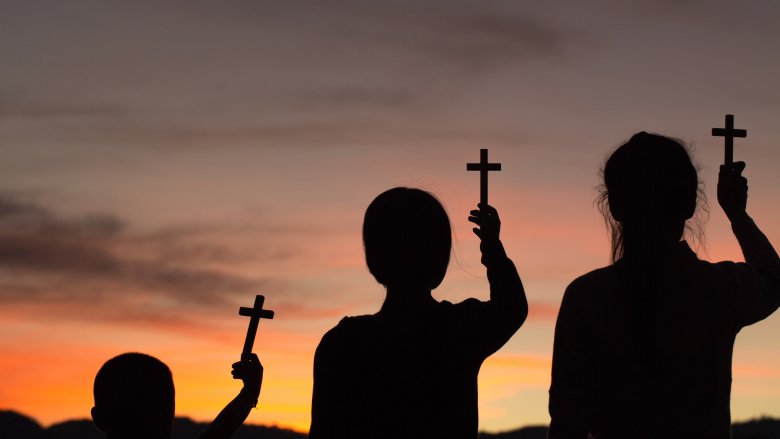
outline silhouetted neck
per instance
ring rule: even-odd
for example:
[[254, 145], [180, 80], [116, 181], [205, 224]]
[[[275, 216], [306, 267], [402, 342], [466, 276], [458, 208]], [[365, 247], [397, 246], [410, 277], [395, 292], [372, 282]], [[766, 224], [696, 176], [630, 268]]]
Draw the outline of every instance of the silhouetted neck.
[[664, 254], [675, 250], [682, 241], [673, 239], [655, 239], [635, 244], [630, 241], [626, 241], [625, 254], [629, 256], [637, 253], [649, 251], [653, 253]]
[[437, 303], [431, 294], [431, 290], [426, 288], [392, 287], [388, 286], [385, 300], [381, 310], [382, 313], [392, 313], [399, 311], [423, 310], [435, 305]]
[[661, 257], [672, 252], [678, 247], [684, 232], [685, 221], [673, 221], [669, 223], [665, 223], [662, 221], [650, 221], [650, 223], [623, 223], [623, 244], [624, 256], [631, 259], [635, 258], [639, 259]]
[[621, 260], [625, 262], [633, 262], [642, 261], [649, 262], [653, 260], [658, 261], [664, 260], [669, 261], [678, 261], [680, 257], [686, 258], [692, 254], [695, 258], [695, 254], [685, 240], [670, 242], [659, 242], [651, 248], [643, 251], [630, 251], [627, 249]]

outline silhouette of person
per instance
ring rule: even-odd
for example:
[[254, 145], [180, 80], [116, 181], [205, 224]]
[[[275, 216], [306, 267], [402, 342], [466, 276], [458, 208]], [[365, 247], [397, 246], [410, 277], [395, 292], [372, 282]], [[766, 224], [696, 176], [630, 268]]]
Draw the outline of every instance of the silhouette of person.
[[684, 146], [671, 138], [640, 132], [617, 149], [606, 162], [600, 205], [612, 233], [612, 265], [591, 272], [573, 281], [565, 292], [556, 325], [549, 407], [551, 422], [548, 438], [655, 438], [664, 437], [729, 438], [732, 347], [739, 329], [768, 317], [780, 305], [780, 259], [768, 240], [746, 212], [747, 181], [741, 174], [746, 164], [741, 162], [720, 166], [718, 200], [727, 216], [747, 263], [701, 261], [682, 239], [687, 221], [695, 215], [699, 183], [696, 171]]
[[[95, 404], [91, 411], [92, 418], [97, 428], [106, 433], [107, 439], [169, 439], [172, 433], [175, 407], [175, 391], [171, 371], [165, 364], [156, 358], [142, 353], [124, 353], [109, 360], [101, 367], [96, 376], [93, 389]], [[257, 402], [262, 382], [263, 368], [256, 355], [252, 354], [233, 365], [232, 376], [236, 379], [241, 379], [244, 385], [238, 395], [226, 406], [199, 439], [229, 439], [241, 425]]]
[[377, 314], [345, 318], [322, 338], [315, 355], [312, 419], [309, 437], [313, 439], [334, 438], [476, 438], [478, 433], [477, 376], [482, 362], [504, 344], [521, 326], [527, 314], [525, 293], [515, 266], [507, 256], [499, 239], [500, 222], [496, 210], [489, 206], [471, 212], [469, 220], [479, 226], [473, 230], [481, 239], [482, 263], [486, 266], [491, 298], [486, 303], [472, 298], [457, 304], [435, 300], [430, 293], [444, 279], [451, 251], [451, 228], [445, 209], [432, 195], [419, 189], [398, 187], [380, 194], [366, 210], [363, 227], [365, 257], [370, 273], [387, 289], [384, 303]]

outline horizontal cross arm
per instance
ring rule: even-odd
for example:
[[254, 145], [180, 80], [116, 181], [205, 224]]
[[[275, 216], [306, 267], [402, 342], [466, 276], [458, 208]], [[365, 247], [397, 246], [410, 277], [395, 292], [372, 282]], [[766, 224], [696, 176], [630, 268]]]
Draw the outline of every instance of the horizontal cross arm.
[[274, 311], [244, 307], [240, 307], [239, 311], [239, 315], [243, 316], [256, 317], [268, 319], [273, 319], [274, 315]]
[[467, 171], [479, 171], [484, 169], [490, 171], [501, 171], [501, 163], [490, 163], [486, 164], [478, 163], [467, 163]]
[[723, 137], [727, 136], [738, 137], [743, 138], [747, 136], [747, 131], [744, 129], [733, 129], [729, 130], [722, 128], [712, 128], [712, 136], [719, 136]]

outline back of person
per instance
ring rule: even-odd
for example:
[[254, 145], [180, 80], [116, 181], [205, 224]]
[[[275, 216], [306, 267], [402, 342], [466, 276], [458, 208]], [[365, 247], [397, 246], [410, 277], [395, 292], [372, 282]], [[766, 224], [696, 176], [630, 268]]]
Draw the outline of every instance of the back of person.
[[359, 380], [344, 379], [348, 386], [343, 392], [349, 396], [344, 409], [354, 411], [354, 416], [366, 430], [364, 437], [378, 438], [417, 437], [474, 437], [477, 432], [477, 374], [482, 360], [472, 353], [468, 354], [453, 335], [457, 333], [450, 304], [436, 304], [426, 313], [402, 321], [381, 315], [346, 318], [335, 330], [344, 340], [343, 369], [339, 373]]
[[602, 195], [602, 206], [609, 202], [606, 217], [613, 230], [613, 265], [579, 277], [566, 289], [556, 327], [550, 400], [550, 438], [634, 438], [676, 437], [730, 438], [730, 400], [732, 350], [736, 335], [742, 327], [765, 318], [780, 305], [780, 260], [768, 240], [746, 213], [747, 182], [740, 174], [745, 163], [721, 167], [718, 199], [728, 216], [747, 263], [722, 262], [714, 264], [698, 259], [682, 238], [685, 222], [693, 216], [696, 204], [697, 175], [682, 145], [672, 139], [640, 132], [618, 149], [608, 161], [604, 172], [607, 192]]
[[371, 315], [345, 318], [322, 338], [315, 355], [311, 426], [309, 435], [311, 439], [350, 438], [372, 439], [387, 438], [478, 438], [477, 377], [482, 361], [501, 347], [522, 324], [527, 314], [527, 303], [519, 276], [498, 238], [500, 223], [495, 209], [485, 205], [484, 212], [472, 210], [470, 220], [480, 226], [475, 232], [482, 239], [481, 247], [490, 285], [490, 299], [486, 303], [472, 298], [457, 304], [436, 301], [430, 293], [444, 278], [451, 248], [449, 221], [443, 208], [430, 194], [416, 189], [394, 188], [378, 196], [367, 210], [364, 225], [364, 241], [367, 265], [377, 281], [386, 287], [386, 298], [379, 313]]
[[[718, 437], [716, 432], [728, 431], [732, 349], [736, 334], [742, 325], [740, 315], [757, 285], [750, 285], [752, 279], [758, 279], [748, 266], [729, 263], [713, 264], [699, 260], [683, 242], [659, 270], [657, 282], [652, 364], [648, 364], [637, 343], [638, 331], [634, 306], [619, 264], [590, 273], [575, 281], [567, 291], [570, 306], [576, 307], [583, 321], [578, 331], [580, 347], [592, 361], [593, 396], [587, 403], [593, 405], [592, 434], [598, 437], [656, 437], [661, 432], [699, 437]], [[565, 368], [564, 358], [558, 357], [558, 368]]]

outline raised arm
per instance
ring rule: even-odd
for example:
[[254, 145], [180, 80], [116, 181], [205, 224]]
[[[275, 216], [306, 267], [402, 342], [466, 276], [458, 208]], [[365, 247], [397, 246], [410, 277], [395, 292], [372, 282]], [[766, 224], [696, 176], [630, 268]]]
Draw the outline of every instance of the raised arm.
[[780, 258], [768, 239], [761, 231], [746, 211], [748, 186], [746, 178], [741, 174], [745, 167], [744, 161], [721, 166], [719, 175], [718, 190], [718, 201], [731, 223], [732, 229], [741, 247], [746, 263], [757, 271], [761, 279], [757, 295], [745, 311], [743, 324], [748, 325], [764, 319], [775, 311], [780, 305]]
[[473, 229], [474, 233], [481, 239], [480, 247], [482, 254], [481, 262], [485, 265], [490, 286], [490, 300], [486, 305], [491, 323], [490, 327], [494, 330], [494, 345], [490, 347], [492, 353], [503, 345], [520, 327], [524, 322], [528, 314], [528, 305], [524, 289], [515, 265], [508, 257], [499, 237], [501, 223], [496, 209], [488, 205], [481, 210], [472, 210], [468, 219], [479, 227]]
[[244, 386], [236, 397], [224, 408], [210, 425], [205, 432], [201, 434], [200, 439], [228, 439], [235, 433], [247, 418], [252, 408], [256, 406], [261, 388], [263, 373], [263, 368], [256, 354], [250, 354], [238, 362], [233, 364], [232, 374], [234, 379], [242, 379]]

